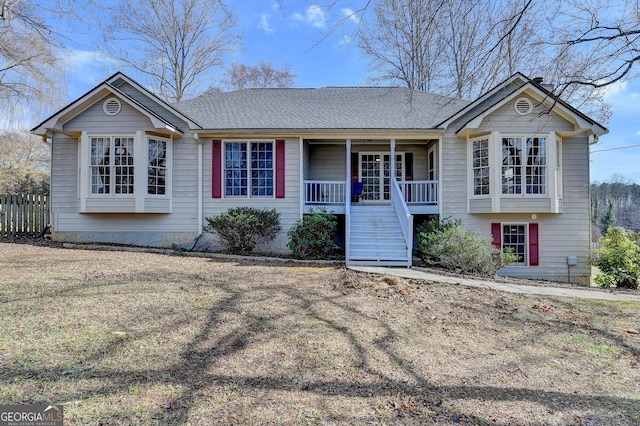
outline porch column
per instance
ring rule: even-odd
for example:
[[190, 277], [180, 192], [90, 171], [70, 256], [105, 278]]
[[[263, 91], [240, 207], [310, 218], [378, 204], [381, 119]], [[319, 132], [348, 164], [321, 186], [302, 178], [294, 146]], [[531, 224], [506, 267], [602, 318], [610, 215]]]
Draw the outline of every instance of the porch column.
[[396, 140], [391, 138], [390, 143], [390, 176], [392, 179], [396, 177], [396, 167], [395, 156]]
[[[351, 139], [346, 139], [346, 162], [345, 195], [345, 205], [349, 207], [351, 200], [351, 171], [352, 173], [351, 166]], [[347, 210], [348, 212], [348, 207]]]

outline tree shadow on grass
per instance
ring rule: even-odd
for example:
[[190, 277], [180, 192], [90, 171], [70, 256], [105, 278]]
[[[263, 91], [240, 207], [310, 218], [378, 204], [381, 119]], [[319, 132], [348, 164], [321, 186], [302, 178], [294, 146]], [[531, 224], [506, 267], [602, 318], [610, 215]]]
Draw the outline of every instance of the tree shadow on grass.
[[[268, 392], [279, 391], [309, 395], [320, 398], [337, 396], [364, 400], [383, 397], [389, 401], [388, 409], [394, 423], [423, 423], [436, 420], [448, 423], [506, 425], [446, 407], [443, 401], [460, 400], [478, 400], [489, 404], [506, 401], [536, 403], [558, 413], [581, 408], [598, 414], [621, 410], [630, 414], [640, 406], [638, 399], [534, 390], [520, 387], [468, 386], [439, 385], [428, 378], [397, 350], [394, 342], [407, 337], [396, 332], [388, 319], [371, 313], [350, 301], [338, 290], [319, 289], [305, 283], [262, 283], [258, 280], [251, 284], [234, 282], [213, 284], [221, 294], [206, 306], [206, 317], [193, 337], [182, 348], [176, 360], [167, 367], [118, 370], [101, 366], [102, 362], [124, 350], [132, 341], [124, 339], [103, 350], [88, 355], [83, 362], [95, 363], [96, 368], [88, 372], [60, 377], [60, 369], [33, 369], [12, 367], [0, 376], [4, 380], [20, 378], [43, 378], [62, 384], [66, 381], [93, 379], [97, 382], [88, 391], [60, 393], [56, 402], [85, 399], [87, 395], [98, 396], [118, 395], [139, 384], [169, 384], [181, 390], [177, 395], [165, 401], [148, 415], [151, 419], [162, 424], [183, 424], [192, 421], [194, 407], [201, 405], [212, 384], [232, 388], [238, 393], [260, 391]], [[313, 320], [345, 342], [353, 354], [350, 367], [357, 368], [361, 375], [352, 379], [293, 379], [274, 372], [260, 375], [225, 373], [227, 360], [235, 356], [243, 363], [242, 351], [269, 340], [276, 346], [284, 336], [274, 337], [270, 332], [292, 316]], [[382, 421], [375, 415], [351, 414], [330, 409], [320, 415], [321, 421], [332, 423], [364, 423]], [[225, 412], [220, 413], [225, 424], [250, 422], [239, 413]], [[279, 311], [266, 312], [260, 307], [271, 299], [281, 300], [288, 305]], [[357, 326], [366, 323], [380, 331], [374, 338], [362, 336]], [[239, 270], [249, 267], [240, 278], [258, 274], [259, 270], [245, 263], [234, 266]], [[490, 314], [495, 307], [477, 308], [477, 314]], [[379, 357], [385, 358], [390, 369], [383, 368], [376, 363]], [[230, 316], [237, 320], [236, 326], [227, 327]], [[196, 283], [206, 278], [196, 273], [192, 278]], [[613, 336], [607, 336], [622, 346], [627, 344]], [[366, 297], [359, 297], [361, 303], [367, 303]], [[288, 274], [283, 266], [282, 277]], [[308, 350], [303, 344], [298, 350]], [[146, 330], [147, 335], [157, 330]], [[620, 417], [609, 417], [616, 422]], [[134, 290], [129, 296], [137, 296]], [[185, 326], [184, 322], [174, 326]], [[605, 335], [609, 332], [597, 330]]]

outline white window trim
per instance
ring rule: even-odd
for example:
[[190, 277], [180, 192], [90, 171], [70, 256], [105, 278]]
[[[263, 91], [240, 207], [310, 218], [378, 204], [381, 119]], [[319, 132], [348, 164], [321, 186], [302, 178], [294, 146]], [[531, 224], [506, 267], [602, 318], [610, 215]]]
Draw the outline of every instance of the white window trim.
[[[231, 199], [250, 199], [267, 200], [276, 198], [276, 172], [277, 168], [276, 151], [276, 139], [226, 139], [222, 141], [222, 151], [221, 155], [222, 159], [222, 192], [221, 197]], [[247, 167], [247, 196], [241, 195], [226, 195], [226, 145], [229, 143], [247, 143], [248, 156], [247, 160], [249, 165], [250, 159], [250, 147], [251, 143], [271, 143], [272, 147], [273, 191], [273, 195], [269, 196], [267, 195], [259, 196], [261, 195], [252, 196], [251, 192], [251, 183], [250, 166]]]
[[[522, 133], [518, 134], [504, 133], [500, 133], [497, 142], [500, 148], [500, 157], [496, 156], [492, 159], [496, 162], [497, 169], [499, 173], [499, 191], [498, 193], [501, 198], [513, 199], [530, 198], [549, 198], [551, 184], [556, 185], [556, 183], [550, 179], [550, 157], [549, 153], [550, 147], [550, 134], [530, 134]], [[523, 144], [526, 144], [526, 138], [545, 138], [546, 163], [545, 168], [545, 194], [528, 194], [525, 189], [526, 185], [525, 181], [526, 177], [526, 164], [523, 163], [520, 167], [523, 169], [523, 173], [522, 177], [523, 181], [521, 184], [523, 189], [520, 194], [506, 194], [502, 193], [502, 138], [522, 138]], [[522, 152], [524, 153], [525, 150], [523, 145]], [[491, 165], [491, 158], [490, 160], [490, 167]]]
[[[468, 138], [467, 149], [467, 157], [469, 162], [468, 171], [468, 190], [469, 198], [474, 199], [486, 199], [491, 198], [494, 194], [494, 175], [493, 171], [495, 167], [494, 152], [493, 134], [478, 137]], [[488, 141], [488, 152], [489, 184], [489, 193], [476, 195], [474, 186], [473, 147], [473, 143], [477, 141], [486, 140]]]
[[[143, 142], [143, 149], [145, 154], [144, 159], [144, 177], [145, 175], [143, 193], [145, 198], [164, 199], [171, 198], [172, 178], [172, 151], [173, 153], [172, 145], [173, 139], [171, 138], [149, 135], [145, 135]], [[148, 189], [148, 172], [149, 156], [148, 152], [149, 146], [149, 139], [152, 139], [166, 142], [166, 163], [165, 186], [165, 194], [149, 194]]]
[[529, 263], [530, 261], [529, 257], [530, 244], [529, 227], [529, 223], [525, 222], [500, 222], [500, 235], [501, 239], [500, 244], [501, 250], [505, 251], [504, 250], [504, 226], [524, 226], [525, 236], [525, 253], [524, 251], [525, 262], [521, 263], [515, 262], [507, 266], [512, 267], [530, 267]]
[[[133, 198], [136, 196], [136, 182], [138, 181], [137, 166], [137, 159], [139, 155], [139, 146], [136, 135], [128, 133], [129, 134], [87, 134], [87, 161], [83, 164], [86, 169], [86, 175], [82, 177], [85, 181], [87, 186], [87, 197], [92, 198], [116, 198], [120, 199]], [[91, 138], [108, 138], [112, 145], [115, 138], [132, 138], [134, 145], [133, 153], [134, 163], [134, 192], [132, 193], [118, 194], [113, 190], [106, 194], [92, 193], [91, 190]], [[112, 182], [115, 182], [115, 165], [110, 164]], [[114, 157], [113, 152], [111, 156], [112, 160]], [[115, 189], [115, 183], [111, 185]]]

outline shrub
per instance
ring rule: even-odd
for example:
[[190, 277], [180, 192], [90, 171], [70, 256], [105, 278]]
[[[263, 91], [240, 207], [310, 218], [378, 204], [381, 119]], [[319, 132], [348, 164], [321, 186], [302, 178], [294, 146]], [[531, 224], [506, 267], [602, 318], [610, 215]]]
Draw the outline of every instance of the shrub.
[[202, 229], [206, 232], [212, 232], [216, 233], [219, 239], [229, 252], [236, 254], [244, 254], [252, 252], [256, 245], [269, 241], [274, 239], [277, 234], [281, 229], [280, 222], [280, 214], [275, 209], [269, 210], [265, 209], [261, 210], [249, 207], [239, 207], [229, 209], [228, 211], [218, 216], [206, 218], [208, 224]]
[[516, 256], [510, 252], [504, 252], [492, 246], [492, 236], [469, 232], [463, 228], [459, 220], [453, 221], [445, 219], [441, 221], [429, 221], [419, 228], [418, 243], [418, 251], [425, 263], [438, 266], [464, 273], [491, 275], [495, 274], [497, 270], [516, 260]]
[[601, 273], [597, 274], [594, 280], [598, 285], [605, 288], [616, 287], [638, 289], [638, 277], [640, 273], [640, 248], [638, 245], [638, 235], [633, 233], [629, 234], [624, 228], [618, 227], [608, 228], [606, 235], [599, 240], [601, 248], [594, 250], [594, 258], [591, 262], [600, 269]]
[[311, 214], [303, 216], [288, 232], [289, 241], [288, 246], [295, 256], [318, 259], [336, 257], [339, 247], [334, 243], [334, 239], [337, 226], [336, 216], [323, 209], [319, 211], [311, 211]]

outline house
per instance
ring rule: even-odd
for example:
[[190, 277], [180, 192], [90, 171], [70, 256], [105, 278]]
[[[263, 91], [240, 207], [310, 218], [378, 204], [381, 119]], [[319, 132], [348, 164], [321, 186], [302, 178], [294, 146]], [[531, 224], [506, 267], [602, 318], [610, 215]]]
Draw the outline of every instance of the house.
[[468, 229], [494, 235], [494, 245], [514, 249], [519, 261], [499, 271], [504, 275], [566, 281], [570, 269], [572, 279], [586, 281], [590, 275], [589, 146], [608, 130], [563, 101], [555, 99], [541, 82], [517, 73], [472, 102], [401, 88], [365, 87], [329, 87], [314, 89], [253, 89], [217, 94], [169, 105], [122, 73], [118, 72], [31, 130], [52, 143], [51, 183], [52, 237], [56, 241], [116, 243], [160, 247], [192, 247], [198, 240], [199, 249], [217, 249], [214, 237], [206, 234], [197, 240], [206, 217], [222, 213], [235, 205], [275, 208], [281, 213], [282, 232], [261, 251], [288, 253], [286, 233], [297, 220], [314, 209], [325, 208], [339, 215], [348, 264], [411, 265], [416, 223], [430, 217], [461, 219]]

